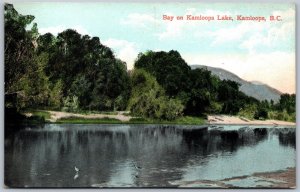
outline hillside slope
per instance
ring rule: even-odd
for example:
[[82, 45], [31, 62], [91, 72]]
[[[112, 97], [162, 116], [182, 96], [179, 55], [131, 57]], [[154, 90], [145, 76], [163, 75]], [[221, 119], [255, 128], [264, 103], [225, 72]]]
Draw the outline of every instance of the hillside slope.
[[249, 96], [251, 96], [261, 101], [264, 100], [269, 100], [267, 101], [273, 100], [274, 102], [278, 102], [282, 93], [274, 88], [273, 88], [268, 85], [264, 84], [260, 82], [251, 82], [244, 80], [236, 75], [226, 70], [219, 68], [201, 65], [191, 65], [192, 70], [193, 69], [198, 68], [207, 68], [207, 70], [211, 71], [214, 75], [218, 76], [221, 80], [231, 80], [236, 82], [240, 84], [240, 90], [244, 93]]

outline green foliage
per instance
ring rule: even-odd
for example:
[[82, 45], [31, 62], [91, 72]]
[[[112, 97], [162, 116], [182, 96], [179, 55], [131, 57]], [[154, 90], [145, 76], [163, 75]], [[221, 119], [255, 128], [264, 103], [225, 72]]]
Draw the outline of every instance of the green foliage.
[[49, 112], [47, 111], [39, 110], [31, 109], [27, 109], [27, 110], [22, 112], [23, 114], [26, 113], [31, 113], [33, 117], [34, 116], [35, 116], [45, 119], [45, 120], [50, 119], [50, 115], [51, 116]]
[[243, 108], [242, 107], [238, 113], [239, 116], [245, 117], [251, 120], [254, 119], [255, 115], [257, 111], [257, 105], [255, 104], [246, 104]]
[[70, 88], [69, 90], [69, 94], [67, 95], [76, 95], [80, 101], [80, 107], [83, 108], [89, 104], [90, 98], [89, 94], [90, 95], [89, 91], [92, 83], [84, 76], [86, 75], [78, 75], [72, 83]]
[[123, 110], [127, 108], [128, 98], [127, 100], [126, 96], [120, 95], [115, 99], [114, 104], [114, 111], [119, 110]]
[[[267, 101], [262, 101], [258, 107], [263, 109], [262, 110], [266, 111], [263, 115], [266, 116], [266, 114], [265, 113], [267, 113], [267, 117], [263, 117], [265, 118], [281, 120], [286, 121], [296, 122], [296, 95], [294, 94], [282, 94], [278, 103], [275, 103], [271, 101], [270, 103]], [[261, 109], [258, 109], [258, 114], [261, 110]]]
[[211, 72], [206, 69], [194, 69], [196, 70], [191, 70], [189, 75], [191, 84], [190, 82], [191, 87], [189, 91], [189, 98], [187, 103], [185, 112], [188, 114], [198, 115], [207, 112], [220, 112], [219, 108], [218, 110], [219, 105], [217, 103], [217, 93], [219, 81], [216, 77], [211, 75]]
[[43, 56], [39, 57], [35, 54], [36, 39], [38, 35], [36, 23], [34, 24], [30, 30], [27, 30], [28, 24], [29, 26], [34, 19], [34, 17], [29, 15], [25, 16], [21, 15], [15, 10], [11, 4], [5, 4], [4, 8], [5, 10], [4, 14], [5, 26], [5, 94], [10, 95], [15, 94], [15, 102], [12, 104], [19, 109], [30, 106], [44, 105], [47, 98], [48, 87], [47, 86], [48, 80], [43, 71], [44, 64], [44, 60]]
[[288, 114], [295, 113], [296, 109], [296, 95], [294, 94], [282, 94], [280, 98], [279, 103], [277, 107], [278, 109], [282, 111], [286, 110], [286, 111]]
[[70, 117], [66, 118], [63, 118], [58, 120], [56, 123], [60, 123], [77, 124], [121, 124], [122, 122], [120, 120], [111, 118], [106, 118], [94, 119], [90, 119], [74, 117]]
[[35, 64], [31, 62], [34, 55], [34, 46], [33, 41], [35, 40], [33, 35], [33, 31], [27, 30], [26, 31], [26, 27], [33, 21], [34, 17], [29, 15], [25, 16], [21, 15], [15, 10], [11, 4], [5, 4], [4, 9], [5, 34], [5, 69], [5, 92], [8, 93], [15, 92], [19, 91], [19, 87], [14, 84], [21, 80], [25, 74], [27, 74]]
[[73, 97], [68, 96], [67, 97], [63, 99], [63, 106], [62, 110], [68, 112], [77, 112], [79, 109], [79, 104], [78, 97], [76, 96], [71, 96]]
[[210, 114], [220, 114], [222, 110], [223, 106], [224, 105], [218, 102], [212, 101], [209, 106], [205, 108], [205, 111]]
[[45, 47], [40, 50], [51, 50], [51, 54], [48, 65], [46, 70], [51, 80], [54, 81], [58, 79], [62, 80], [63, 85], [62, 89], [64, 98], [70, 95], [77, 95], [81, 104], [80, 108], [92, 110], [113, 110], [115, 107], [115, 101], [118, 97], [122, 97], [122, 100], [118, 99], [118, 107], [124, 110], [130, 95], [129, 78], [126, 69], [126, 63], [123, 62], [115, 58], [111, 50], [101, 44], [99, 38], [95, 37], [91, 38], [88, 35], [82, 36], [74, 30], [69, 29], [57, 35], [57, 37], [54, 41], [52, 36], [48, 35], [41, 38], [42, 43]]
[[282, 110], [284, 111], [269, 111], [268, 114], [268, 118], [271, 119], [275, 119], [284, 121], [288, 121], [295, 122], [296, 120], [296, 113], [288, 114], [286, 110]]
[[175, 99], [170, 99], [166, 96], [162, 87], [157, 83], [156, 79], [144, 70], [134, 70], [132, 77], [132, 95], [129, 102], [129, 108], [133, 115], [137, 115], [146, 118], [163, 119], [172, 120], [182, 115], [183, 106], [179, 100]]
[[11, 4], [5, 4], [4, 9], [5, 35], [5, 44], [4, 48], [5, 54], [5, 106], [21, 110], [25, 108], [48, 108], [75, 112], [82, 111], [110, 111], [130, 109], [132, 114], [148, 119], [153, 117], [157, 121], [174, 121], [184, 114], [197, 116], [208, 113], [238, 114], [250, 118], [264, 119], [269, 118], [284, 120], [295, 121], [296, 105], [296, 94], [282, 94], [279, 103], [260, 101], [246, 95], [239, 90], [239, 83], [227, 80], [221, 80], [206, 69], [191, 69], [177, 51], [173, 50], [166, 52], [162, 51], [158, 52], [150, 51], [139, 54], [135, 64], [135, 68], [131, 75], [127, 72], [126, 63], [116, 58], [112, 50], [100, 43], [100, 38], [79, 34], [76, 30], [68, 29], [55, 36], [49, 33], [42, 35], [38, 34], [38, 25], [33, 22], [34, 16], [19, 14]]
[[52, 88], [49, 94], [48, 106], [50, 106], [54, 109], [60, 109], [60, 108], [62, 104], [62, 96], [63, 98], [62, 89], [62, 82], [63, 81], [59, 80], [53, 85], [52, 84]]
[[178, 117], [182, 116], [182, 112], [184, 108], [180, 100], [176, 99], [169, 99], [166, 97], [161, 97], [160, 100], [161, 103], [160, 108], [159, 114], [158, 116], [162, 119], [170, 120], [174, 120]]
[[[5, 4], [5, 94], [9, 97], [12, 102], [7, 102], [7, 105], [22, 108], [45, 106], [55, 109], [60, 109], [63, 105], [62, 101], [64, 97], [64, 109], [69, 109], [69, 101], [75, 94], [78, 98], [79, 108], [91, 110], [124, 110], [127, 106], [130, 94], [130, 84], [125, 63], [115, 57], [111, 49], [101, 44], [99, 38], [79, 34], [76, 30], [68, 29], [60, 33], [56, 37], [49, 33], [39, 36], [37, 24], [33, 23], [34, 17], [21, 15], [15, 10], [11, 4]], [[31, 30], [27, 27], [32, 24]]]
[[189, 86], [190, 81], [188, 79], [188, 75], [190, 68], [186, 63], [181, 57], [177, 51], [172, 50], [168, 52], [162, 52], [164, 51], [158, 52], [148, 51], [145, 53], [140, 53], [135, 63], [135, 68], [139, 69], [141, 68], [145, 70], [155, 77], [157, 81], [165, 90], [167, 95], [172, 96], [170, 97], [176, 96], [182, 91], [187, 91]]
[[74, 117], [63, 118], [56, 121], [55, 123], [59, 123], [78, 124], [173, 124], [192, 125], [203, 125], [205, 122], [204, 118], [198, 117], [184, 116], [178, 118], [174, 120], [168, 120], [150, 119], [140, 118], [142, 117], [137, 118], [133, 118], [128, 121], [121, 121], [117, 119], [111, 118], [110, 118], [90, 119]]
[[262, 120], [267, 119], [268, 115], [268, 110], [266, 108], [258, 107], [257, 111], [255, 112], [254, 117], [256, 119], [264, 119]]
[[181, 116], [173, 120], [162, 120], [156, 119], [138, 118], [134, 118], [130, 119], [129, 123], [132, 124], [172, 124], [189, 125], [203, 125], [205, 122], [204, 118], [200, 117], [185, 116]]

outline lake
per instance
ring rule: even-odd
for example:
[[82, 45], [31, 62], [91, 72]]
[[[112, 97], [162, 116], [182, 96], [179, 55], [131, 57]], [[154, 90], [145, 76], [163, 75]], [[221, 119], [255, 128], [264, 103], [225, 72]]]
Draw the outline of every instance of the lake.
[[[256, 126], [195, 126], [149, 125], [89, 125], [67, 124], [47, 124], [38, 128], [27, 127], [14, 135], [5, 139], [5, 184], [10, 187], [179, 187], [252, 187], [271, 187], [273, 181], [262, 181], [253, 177], [246, 177], [242, 180], [237, 181], [229, 178], [249, 176], [259, 172], [272, 172], [296, 167], [296, 145], [295, 128]], [[80, 171], [75, 171], [75, 165]]]

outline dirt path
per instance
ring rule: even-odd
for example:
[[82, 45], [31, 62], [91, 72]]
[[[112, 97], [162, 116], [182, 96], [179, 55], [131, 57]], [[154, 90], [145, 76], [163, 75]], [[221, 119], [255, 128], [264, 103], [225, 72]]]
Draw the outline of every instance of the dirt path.
[[281, 121], [277, 120], [248, 120], [250, 119], [235, 116], [221, 115], [208, 115], [207, 120], [208, 118], [208, 124], [223, 124], [242, 125], [281, 125], [296, 126], [296, 123], [292, 122]]
[[124, 113], [125, 112], [118, 112], [118, 114], [117, 115], [105, 114], [89, 114], [83, 115], [85, 114], [80, 114], [65, 112], [51, 111], [47, 111], [50, 113], [50, 117], [49, 121], [54, 122], [62, 118], [69, 118], [73, 117], [89, 119], [94, 119], [109, 118], [116, 119], [124, 122], [128, 121], [133, 117], [129, 116], [125, 116]]

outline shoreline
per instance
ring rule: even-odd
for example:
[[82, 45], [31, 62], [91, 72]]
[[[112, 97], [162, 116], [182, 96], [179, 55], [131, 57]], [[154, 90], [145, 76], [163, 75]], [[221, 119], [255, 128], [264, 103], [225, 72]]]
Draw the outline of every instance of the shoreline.
[[[227, 178], [219, 180], [206, 180], [184, 181], [173, 182], [169, 184], [176, 186], [180, 188], [189, 188], [193, 187], [200, 188], [213, 188], [220, 189], [218, 188], [233, 189], [269, 189], [273, 188], [280, 189], [296, 189], [296, 167], [288, 167], [287, 169], [267, 172], [257, 172], [250, 175], [239, 176], [235, 177]], [[256, 182], [255, 186], [248, 187], [250, 186], [245, 187], [245, 183], [249, 182], [250, 179]]]
[[[37, 110], [37, 111], [48, 114], [43, 116], [47, 124], [48, 123], [55, 123], [60, 124], [64, 123], [73, 124], [140, 124], [177, 125], [183, 125], [220, 126], [224, 125], [233, 126], [271, 126], [278, 127], [282, 126], [295, 127], [296, 129], [296, 122], [291, 122], [276, 120], [269, 119], [265, 120], [251, 120], [243, 117], [226, 115], [207, 115], [207, 120], [203, 117], [198, 117], [184, 116], [177, 119], [171, 121], [165, 120], [146, 119], [139, 117], [134, 117], [128, 114], [130, 113], [125, 111], [112, 112], [108, 114], [100, 113], [83, 114], [79, 113], [75, 113], [59, 111]], [[34, 112], [29, 112], [24, 114], [28, 117], [35, 116]], [[40, 114], [36, 116], [41, 116]]]
[[207, 118], [207, 123], [210, 125], [253, 125], [262, 126], [266, 125], [271, 126], [295, 126], [296, 128], [296, 124], [295, 122], [291, 122], [276, 120], [271, 119], [263, 120], [251, 120], [243, 117], [226, 115], [208, 115]]

